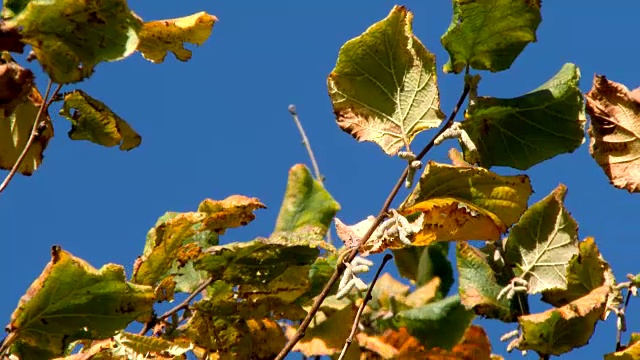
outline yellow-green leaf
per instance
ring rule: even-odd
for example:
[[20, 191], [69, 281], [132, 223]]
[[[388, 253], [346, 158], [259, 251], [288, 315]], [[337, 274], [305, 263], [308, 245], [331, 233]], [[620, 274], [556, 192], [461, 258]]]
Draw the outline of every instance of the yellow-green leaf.
[[495, 72], [508, 69], [528, 43], [536, 41], [536, 30], [541, 21], [540, 0], [524, 1], [500, 0], [453, 0], [453, 17], [450, 27], [440, 40], [451, 57], [442, 69], [446, 72], [460, 73], [467, 65], [479, 70], [488, 70]]
[[338, 124], [342, 129], [360, 141], [371, 141], [377, 143], [388, 155], [394, 155], [404, 146], [408, 146], [416, 135], [422, 131], [439, 126], [444, 116], [440, 108], [439, 92], [436, 81], [435, 56], [429, 52], [413, 33], [411, 24], [413, 16], [405, 7], [395, 6], [386, 18], [370, 27], [361, 35], [345, 43], [340, 50], [336, 65], [328, 78], [328, 89]]
[[140, 145], [141, 141], [141, 137], [132, 129], [128, 123], [110, 110], [104, 103], [91, 97], [79, 89], [64, 95], [64, 104], [59, 114], [69, 119], [72, 123], [72, 127], [68, 135], [73, 140], [87, 140], [97, 144], [109, 147], [120, 145], [120, 150], [130, 150]]
[[439, 241], [458, 241], [479, 240], [494, 241], [499, 240], [501, 235], [507, 229], [503, 222], [494, 214], [477, 206], [449, 197], [445, 198], [432, 198], [403, 209], [404, 214], [412, 214], [418, 212], [423, 213], [422, 229], [411, 238], [412, 244], [420, 246], [427, 245]]
[[101, 62], [119, 60], [133, 53], [138, 43], [138, 33], [143, 23], [128, 7], [126, 0], [91, 0], [81, 1], [71, 0], [31, 1], [14, 0], [4, 2], [3, 14], [8, 28], [18, 28], [24, 42], [31, 45], [38, 60], [53, 82], [63, 84], [81, 81], [92, 74], [96, 65]]
[[209, 37], [217, 18], [204, 12], [200, 12], [189, 16], [173, 19], [145, 22], [139, 34], [140, 40], [137, 49], [142, 54], [145, 59], [155, 63], [160, 63], [164, 61], [168, 51], [171, 51], [180, 61], [187, 61], [192, 57], [192, 52], [184, 48], [184, 43], [190, 43], [198, 45], [202, 45]]
[[[32, 132], [34, 122], [43, 103], [42, 96], [33, 83], [33, 76], [32, 71], [22, 68], [10, 58], [0, 60], [0, 122], [0, 169], [11, 170], [24, 149]], [[54, 135], [53, 127], [48, 113], [46, 111], [41, 114], [39, 121], [40, 126], [35, 129], [40, 133], [29, 149], [24, 159], [18, 168], [18, 172], [24, 175], [30, 175], [41, 165], [43, 158], [43, 153], [49, 141]]]
[[632, 333], [630, 340], [626, 347], [618, 351], [604, 355], [604, 360], [635, 360], [640, 359], [640, 333]]
[[412, 192], [400, 206], [401, 211], [429, 199], [444, 197], [457, 199], [464, 203], [471, 204], [494, 214], [508, 227], [515, 223], [527, 207], [527, 203], [532, 191], [529, 178], [525, 175], [509, 176], [501, 176], [490, 171], [482, 168], [441, 164], [430, 161], [427, 165], [418, 183]]
[[137, 285], [126, 282], [124, 268], [114, 264], [108, 264], [98, 270], [82, 260], [64, 251], [55, 245], [52, 250], [52, 259], [20, 300], [17, 308], [11, 317], [11, 321], [7, 328], [13, 340], [60, 356], [68, 344], [76, 340], [85, 339], [102, 339], [112, 336], [140, 315], [151, 310], [154, 299], [153, 289], [148, 286]]

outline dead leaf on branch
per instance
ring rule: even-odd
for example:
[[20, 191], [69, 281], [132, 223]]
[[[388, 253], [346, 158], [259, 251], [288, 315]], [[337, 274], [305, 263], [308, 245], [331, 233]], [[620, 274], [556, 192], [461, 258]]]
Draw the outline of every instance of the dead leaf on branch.
[[630, 91], [622, 84], [608, 80], [605, 76], [595, 75], [592, 89], [585, 95], [586, 101], [586, 109], [591, 119], [591, 124], [588, 130], [590, 138], [590, 154], [603, 169], [615, 187], [633, 192], [640, 192], [640, 88]]

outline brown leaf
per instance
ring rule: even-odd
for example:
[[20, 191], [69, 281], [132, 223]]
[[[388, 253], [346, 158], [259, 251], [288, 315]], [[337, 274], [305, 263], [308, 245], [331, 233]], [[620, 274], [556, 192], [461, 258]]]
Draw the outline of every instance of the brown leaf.
[[596, 161], [603, 169], [613, 185], [618, 188], [626, 189], [630, 192], [640, 192], [640, 88], [630, 91], [623, 85], [609, 80], [604, 76], [595, 75], [593, 83], [593, 88], [585, 95], [586, 101], [586, 110], [592, 120], [588, 131], [590, 138], [590, 153]]

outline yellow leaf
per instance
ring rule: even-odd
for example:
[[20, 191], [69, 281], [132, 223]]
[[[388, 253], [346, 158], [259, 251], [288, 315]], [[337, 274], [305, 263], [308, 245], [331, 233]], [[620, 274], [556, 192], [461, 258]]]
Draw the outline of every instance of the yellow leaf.
[[255, 219], [253, 212], [258, 209], [264, 209], [267, 207], [256, 198], [252, 198], [240, 195], [232, 195], [223, 200], [219, 201], [208, 199], [203, 200], [198, 208], [198, 211], [208, 214], [203, 221], [203, 226], [223, 235], [227, 228], [233, 228], [246, 225], [251, 221]]
[[160, 63], [164, 61], [168, 51], [172, 51], [178, 60], [185, 61], [190, 59], [192, 55], [191, 51], [184, 48], [185, 42], [201, 45], [209, 38], [217, 18], [204, 12], [200, 12], [189, 16], [173, 19], [145, 22], [142, 29], [138, 35], [140, 40], [137, 48], [141, 53], [145, 59], [155, 63]]
[[422, 212], [424, 216], [421, 231], [414, 235], [412, 239], [412, 244], [422, 246], [439, 241], [457, 241], [478, 240], [495, 241], [500, 239], [500, 234], [506, 231], [506, 226], [497, 216], [490, 212], [474, 205], [463, 202], [453, 198], [434, 198], [416, 204], [402, 211], [406, 214]]

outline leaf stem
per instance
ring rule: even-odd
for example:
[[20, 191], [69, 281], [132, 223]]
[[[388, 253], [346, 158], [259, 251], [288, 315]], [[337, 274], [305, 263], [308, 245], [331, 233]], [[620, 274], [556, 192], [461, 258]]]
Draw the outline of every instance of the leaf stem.
[[626, 297], [623, 304], [616, 313], [616, 316], [620, 319], [618, 320], [619, 324], [616, 327], [616, 352], [623, 350], [623, 346], [621, 344], [622, 333], [626, 330], [625, 318], [626, 314], [625, 313], [631, 298], [632, 292], [628, 287], [627, 290]]
[[[329, 294], [333, 286], [340, 278], [346, 267], [342, 261], [336, 267], [331, 277], [321, 292], [316, 298], [312, 306], [307, 315], [300, 325], [296, 333], [292, 336], [274, 360], [283, 360], [286, 355], [290, 352], [298, 341], [304, 337], [306, 330], [325, 299]], [[392, 189], [384, 203], [378, 215], [368, 230], [349, 254], [344, 261], [349, 263], [356, 257], [361, 246], [365, 244], [386, 217], [392, 202], [402, 186], [409, 172], [410, 166], [407, 166]], [[452, 124], [469, 92], [470, 86], [466, 81], [464, 88], [460, 97], [447, 121], [416, 157], [416, 160], [420, 160], [432, 149], [435, 144], [435, 140], [440, 134], [448, 129]]]
[[368, 288], [364, 298], [362, 302], [359, 307], [353, 322], [352, 328], [349, 336], [346, 340], [338, 360], [343, 360], [349, 347], [353, 341], [358, 328], [359, 321], [362, 314], [366, 305], [372, 298], [371, 294], [374, 286], [377, 281], [382, 270], [388, 261], [389, 261], [394, 257], [390, 254], [386, 254], [375, 275], [371, 283]]
[[182, 309], [188, 307], [190, 302], [200, 293], [208, 286], [214, 281], [213, 277], [209, 277], [200, 284], [187, 298], [177, 305], [160, 316], [149, 321], [144, 324], [143, 329], [139, 333], [139, 335], [145, 335], [151, 327], [160, 322], [165, 320]]
[[38, 128], [40, 124], [40, 119], [45, 111], [47, 111], [52, 101], [53, 101], [63, 85], [59, 84], [49, 99], [49, 95], [53, 83], [50, 79], [47, 85], [43, 99], [42, 105], [40, 107], [34, 121], [30, 135], [24, 148], [8, 174], [0, 185], [0, 193], [6, 188], [18, 170], [35, 140], [39, 135]]

